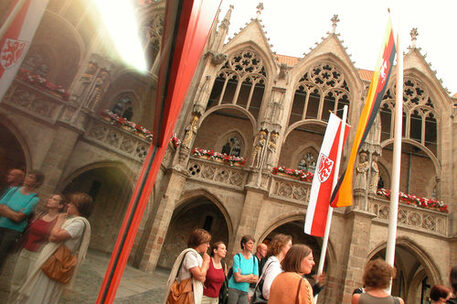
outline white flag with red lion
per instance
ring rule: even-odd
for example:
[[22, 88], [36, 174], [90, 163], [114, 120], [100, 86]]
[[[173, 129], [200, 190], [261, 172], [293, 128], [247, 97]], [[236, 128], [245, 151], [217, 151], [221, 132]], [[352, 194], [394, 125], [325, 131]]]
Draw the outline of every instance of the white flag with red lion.
[[[342, 120], [332, 113], [331, 113], [323, 140], [312, 184], [310, 195], [310, 199], [306, 213], [306, 216], [304, 232], [310, 235], [321, 237], [324, 236], [327, 219], [328, 210], [330, 205], [330, 199], [332, 191], [339, 141], [341, 130]], [[344, 139], [343, 146], [347, 136], [349, 127], [346, 123], [346, 128], [344, 134]]]
[[40, 22], [49, 0], [15, 0], [11, 3], [6, 20], [1, 26], [3, 35], [0, 38], [0, 101], [2, 100], [6, 92], [14, 79], [23, 60], [29, 48], [36, 30]]

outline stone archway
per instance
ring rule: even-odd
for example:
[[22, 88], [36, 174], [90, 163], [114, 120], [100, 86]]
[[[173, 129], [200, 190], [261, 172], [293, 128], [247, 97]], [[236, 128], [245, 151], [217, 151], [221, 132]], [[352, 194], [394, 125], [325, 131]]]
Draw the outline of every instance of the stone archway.
[[221, 241], [228, 245], [229, 240], [229, 227], [223, 214], [216, 204], [215, 204], [208, 198], [204, 196], [199, 196], [184, 203], [174, 210], [158, 262], [158, 267], [171, 268], [176, 258], [182, 250], [186, 248], [188, 237], [191, 231], [196, 228], [203, 228], [210, 232], [212, 236], [212, 242]]
[[105, 166], [87, 169], [70, 180], [62, 192], [65, 194], [80, 191], [90, 194], [94, 199], [95, 206], [92, 214], [89, 219], [91, 224], [92, 232], [90, 248], [107, 253], [112, 252], [115, 240], [119, 231], [132, 191], [129, 179], [123, 170], [116, 166]]
[[25, 170], [27, 169], [27, 163], [26, 154], [20, 142], [14, 133], [8, 128], [4, 125], [0, 123], [0, 193], [7, 186], [5, 180], [8, 171], [13, 168], [17, 168]]
[[[418, 246], [404, 239], [398, 239], [396, 246], [394, 264], [398, 274], [392, 283], [392, 295], [399, 296], [403, 298], [406, 304], [422, 304], [429, 303], [428, 298], [431, 286], [435, 284], [439, 283], [439, 274], [436, 267], [429, 258], [427, 254], [421, 250]], [[385, 245], [376, 248], [370, 256], [370, 260], [381, 258], [385, 259], [386, 252]]]

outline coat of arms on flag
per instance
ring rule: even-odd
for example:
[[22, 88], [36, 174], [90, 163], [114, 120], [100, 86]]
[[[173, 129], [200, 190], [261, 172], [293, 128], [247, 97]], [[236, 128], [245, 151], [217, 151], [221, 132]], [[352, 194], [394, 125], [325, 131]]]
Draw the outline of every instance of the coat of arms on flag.
[[0, 57], [0, 63], [4, 69], [8, 69], [13, 66], [17, 63], [20, 62], [25, 50], [26, 42], [13, 39], [6, 39], [4, 44], [1, 50]]
[[329, 158], [325, 155], [321, 153], [319, 157], [318, 166], [318, 173], [319, 181], [322, 183], [326, 181], [330, 176], [333, 169], [334, 163], [334, 161]]

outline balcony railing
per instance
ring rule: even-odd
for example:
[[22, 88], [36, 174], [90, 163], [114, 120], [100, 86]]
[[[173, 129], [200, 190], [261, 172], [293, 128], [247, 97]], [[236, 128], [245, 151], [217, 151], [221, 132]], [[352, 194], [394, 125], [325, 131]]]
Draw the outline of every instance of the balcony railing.
[[[432, 210], [421, 208], [411, 205], [400, 204], [398, 212], [398, 226], [401, 227], [413, 229], [443, 236], [447, 236], [448, 232], [448, 214]], [[377, 217], [373, 220], [384, 223], [388, 223], [390, 208], [390, 201], [377, 197], [370, 198], [369, 207], [369, 211], [374, 213]]]
[[9, 89], [4, 99], [5, 104], [37, 118], [48, 122], [53, 123], [58, 119], [66, 103], [63, 99], [42, 89], [36, 87], [23, 81], [16, 79]]
[[246, 183], [248, 172], [243, 170], [239, 167], [233, 166], [233, 168], [222, 161], [202, 159], [202, 158], [191, 157], [188, 164], [188, 172], [191, 179], [199, 180], [208, 183], [238, 190], [242, 190]]
[[145, 139], [119, 127], [112, 125], [104, 119], [92, 117], [89, 120], [88, 126], [85, 133], [85, 137], [87, 140], [99, 145], [106, 149], [118, 154], [120, 154], [126, 157], [139, 162], [143, 162], [146, 156], [149, 146], [149, 142]]

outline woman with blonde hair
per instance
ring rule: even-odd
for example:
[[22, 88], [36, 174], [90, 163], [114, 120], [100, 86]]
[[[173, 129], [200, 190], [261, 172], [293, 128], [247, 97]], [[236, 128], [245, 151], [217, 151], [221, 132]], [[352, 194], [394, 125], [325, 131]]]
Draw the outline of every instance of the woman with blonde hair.
[[[44, 246], [36, 262], [32, 268], [30, 275], [19, 291], [19, 295], [15, 303], [28, 304], [51, 304], [58, 303], [63, 292], [64, 288], [70, 288], [79, 269], [85, 258], [90, 239], [91, 229], [90, 225], [87, 219], [91, 214], [93, 207], [93, 201], [92, 197], [85, 193], [72, 193], [68, 196], [69, 200], [67, 212], [59, 214], [49, 237], [49, 243]], [[63, 251], [69, 251], [72, 256], [76, 258], [74, 269], [68, 281], [53, 277], [51, 273], [46, 273], [45, 265], [55, 257], [55, 255]]]
[[266, 262], [262, 271], [263, 282], [263, 286], [259, 286], [258, 288], [261, 288], [262, 296], [265, 300], [269, 299], [271, 285], [276, 277], [283, 271], [280, 264], [286, 255], [288, 251], [292, 246], [292, 236], [279, 233], [274, 236], [269, 246], [268, 251], [268, 258]]
[[271, 285], [268, 303], [277, 304], [288, 304], [292, 303], [311, 304], [313, 303], [313, 293], [311, 285], [303, 276], [307, 274], [311, 273], [312, 269], [315, 264], [312, 251], [308, 246], [302, 244], [298, 244], [292, 246], [287, 253], [281, 263], [281, 267], [283, 272], [278, 275]]
[[401, 298], [393, 297], [385, 291], [389, 287], [391, 280], [395, 278], [396, 272], [394, 268], [382, 259], [380, 258], [370, 261], [366, 264], [362, 280], [364, 285], [365, 293], [352, 295], [351, 304], [369, 304], [373, 303], [386, 304], [392, 304], [396, 303], [405, 304]]

